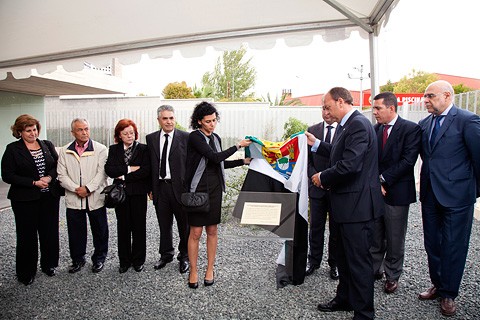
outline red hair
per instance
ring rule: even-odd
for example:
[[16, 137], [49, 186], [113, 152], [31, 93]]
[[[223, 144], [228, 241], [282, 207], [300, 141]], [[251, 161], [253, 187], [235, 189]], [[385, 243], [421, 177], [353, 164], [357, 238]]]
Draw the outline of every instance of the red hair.
[[114, 131], [114, 141], [117, 143], [121, 142], [120, 133], [122, 131], [126, 128], [130, 126], [134, 129], [135, 136], [135, 140], [139, 139], [138, 138], [138, 132], [136, 124], [131, 120], [129, 119], [121, 119], [117, 124]]

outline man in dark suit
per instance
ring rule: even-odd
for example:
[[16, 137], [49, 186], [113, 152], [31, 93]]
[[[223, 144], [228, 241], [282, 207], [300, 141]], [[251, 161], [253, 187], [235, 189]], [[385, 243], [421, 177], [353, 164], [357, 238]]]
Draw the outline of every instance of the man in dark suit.
[[402, 118], [397, 114], [397, 98], [392, 92], [384, 92], [374, 96], [373, 112], [378, 124], [374, 126], [377, 136], [379, 154], [378, 158], [381, 188], [385, 204], [385, 215], [375, 221], [373, 244], [371, 250], [373, 261], [373, 270], [377, 278], [382, 278], [384, 269], [386, 277], [384, 288], [385, 293], [394, 293], [398, 287], [398, 282], [403, 270], [405, 242], [408, 220], [409, 204], [416, 202], [416, 193], [414, 171], [414, 167], [419, 155], [421, 139], [421, 133], [420, 128], [417, 124]]
[[339, 87], [334, 87], [324, 96], [324, 109], [330, 113], [334, 121], [338, 122], [336, 136], [332, 145], [319, 140], [307, 132], [308, 142], [312, 147], [312, 151], [320, 154], [329, 155], [331, 166], [317, 175], [313, 180], [316, 185], [330, 190], [331, 210], [331, 218], [338, 224], [337, 263], [339, 274], [339, 283], [335, 298], [326, 303], [317, 305], [317, 309], [323, 312], [342, 311], [354, 310], [354, 319], [374, 319], [374, 283], [372, 257], [369, 250], [372, 241], [374, 219], [378, 218], [383, 212], [383, 203], [378, 172], [378, 148], [376, 136], [372, 125], [368, 119], [353, 108], [353, 98], [347, 89]]
[[[309, 185], [310, 223], [309, 244], [310, 244], [307, 269], [305, 275], [311, 275], [320, 266], [323, 256], [325, 227], [328, 214], [330, 211], [330, 201], [327, 191], [314, 185], [311, 179]], [[328, 143], [331, 143], [334, 136], [337, 125], [333, 120], [329, 113], [322, 109], [322, 115], [323, 121], [308, 128], [308, 132]], [[338, 280], [338, 274], [335, 256], [336, 246], [336, 237], [337, 229], [335, 223], [329, 218], [328, 262], [330, 269], [330, 277], [334, 280]], [[312, 178], [320, 172], [329, 167], [329, 158], [325, 156], [309, 152], [308, 159], [308, 176]]]
[[423, 160], [420, 179], [420, 199], [422, 203], [422, 214], [424, 234], [424, 243], [427, 254], [430, 277], [433, 286], [418, 296], [420, 300], [431, 300], [441, 297], [441, 313], [446, 316], [453, 316], [456, 311], [456, 306], [454, 301], [458, 294], [467, 256], [475, 202], [480, 193], [480, 117], [468, 111], [457, 108], [453, 103], [454, 93], [452, 86], [447, 81], [436, 81], [429, 85], [425, 91], [424, 98], [425, 105], [430, 115], [419, 122], [422, 133], [422, 146], [420, 155]]
[[186, 149], [188, 137], [188, 133], [175, 128], [176, 121], [173, 107], [166, 105], [162, 105], [157, 109], [158, 119], [161, 130], [152, 133], [146, 136], [146, 140], [150, 153], [152, 176], [152, 196], [155, 207], [160, 230], [160, 243], [159, 252], [161, 256], [159, 260], [154, 267], [156, 270], [164, 268], [169, 262], [173, 261], [174, 250], [172, 229], [174, 216], [176, 221], [179, 235], [178, 256], [180, 273], [184, 273], [188, 271], [189, 267], [187, 246], [189, 230], [187, 222], [187, 218], [180, 201], [181, 193], [184, 192], [184, 181], [186, 161]]

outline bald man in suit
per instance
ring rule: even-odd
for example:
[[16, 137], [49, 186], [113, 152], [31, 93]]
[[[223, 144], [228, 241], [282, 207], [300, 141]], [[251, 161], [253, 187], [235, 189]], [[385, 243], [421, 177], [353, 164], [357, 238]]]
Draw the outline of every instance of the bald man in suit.
[[422, 146], [420, 154], [423, 161], [420, 178], [420, 198], [422, 205], [422, 215], [424, 235], [424, 243], [427, 254], [430, 277], [433, 286], [418, 295], [420, 300], [433, 300], [441, 297], [440, 310], [444, 316], [453, 316], [456, 312], [455, 299], [458, 295], [467, 255], [476, 198], [480, 196], [480, 117], [466, 110], [460, 109], [453, 104], [454, 98], [454, 91], [449, 82], [439, 80], [429, 85], [425, 91], [424, 98], [425, 107], [432, 114], [419, 122], [422, 133]]
[[[309, 184], [310, 223], [308, 263], [306, 273], [307, 276], [313, 274], [315, 270], [319, 268], [323, 257], [325, 230], [327, 220], [330, 210], [330, 201], [328, 191], [314, 185], [311, 178]], [[331, 143], [335, 135], [335, 130], [338, 124], [331, 119], [331, 115], [322, 108], [322, 115], [323, 121], [308, 128], [308, 131], [325, 142]], [[338, 274], [335, 254], [336, 256], [337, 227], [334, 221], [330, 218], [328, 221], [329, 230], [328, 247], [328, 262], [330, 269], [330, 278], [334, 280], [338, 280]], [[312, 178], [322, 171], [329, 167], [329, 157], [324, 156], [309, 152], [308, 159], [308, 176]]]

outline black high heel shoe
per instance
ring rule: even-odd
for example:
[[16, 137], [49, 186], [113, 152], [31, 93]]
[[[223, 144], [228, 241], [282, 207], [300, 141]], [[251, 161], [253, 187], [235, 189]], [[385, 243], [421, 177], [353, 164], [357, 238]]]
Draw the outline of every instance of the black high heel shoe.
[[213, 274], [213, 278], [210, 280], [204, 279], [204, 286], [212, 286], [214, 283], [214, 272]]
[[190, 275], [189, 273], [188, 287], [192, 289], [197, 289], [198, 287], [198, 281], [196, 282], [190, 282]]

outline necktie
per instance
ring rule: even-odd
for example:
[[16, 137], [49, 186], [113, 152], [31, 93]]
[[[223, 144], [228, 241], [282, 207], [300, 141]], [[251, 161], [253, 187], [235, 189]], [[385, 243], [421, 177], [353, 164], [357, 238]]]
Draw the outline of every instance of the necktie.
[[433, 147], [434, 142], [437, 135], [439, 131], [441, 126], [440, 123], [441, 119], [445, 116], [443, 115], [439, 115], [434, 118], [434, 127], [431, 134], [430, 142], [430, 146]]
[[165, 140], [163, 148], [161, 157], [160, 170], [160, 176], [162, 179], [165, 178], [166, 174], [166, 165], [167, 157], [168, 139], [169, 135], [167, 134], [165, 134]]
[[390, 127], [390, 125], [384, 125], [382, 140], [382, 150], [385, 146], [388, 138], [388, 130]]
[[330, 125], [328, 125], [327, 128], [327, 133], [325, 137], [325, 142], [330, 144], [331, 142], [331, 129], [334, 127]]
[[332, 140], [331, 144], [335, 144], [334, 143], [340, 135], [342, 133], [343, 129], [343, 127], [339, 124], [338, 124], [335, 131], [335, 134]]

